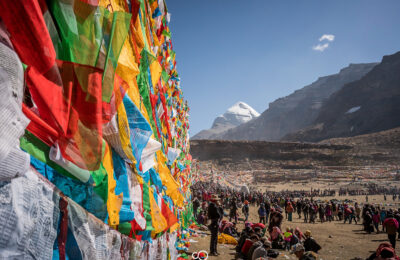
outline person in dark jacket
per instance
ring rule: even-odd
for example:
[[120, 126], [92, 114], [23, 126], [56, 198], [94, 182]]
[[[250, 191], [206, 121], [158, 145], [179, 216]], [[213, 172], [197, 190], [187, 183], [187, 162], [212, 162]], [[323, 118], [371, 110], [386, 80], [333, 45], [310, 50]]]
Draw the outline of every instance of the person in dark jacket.
[[231, 203], [230, 206], [229, 221], [231, 222], [232, 218], [233, 219], [235, 224], [237, 224], [238, 219], [237, 218], [237, 209], [238, 211], [237, 203], [235, 198], [233, 198]]
[[267, 224], [269, 220], [269, 216], [271, 211], [271, 207], [269, 202], [267, 201], [265, 202], [266, 218], [266, 222]]
[[249, 203], [246, 199], [242, 208], [242, 213], [243, 213], [245, 217], [244, 222], [247, 222], [248, 221], [249, 211], [249, 205], [248, 205]]
[[240, 237], [238, 241], [238, 243], [236, 247], [236, 252], [238, 253], [240, 252], [242, 247], [244, 243], [247, 238], [251, 238], [249, 237], [254, 234], [254, 231], [249, 227], [251, 226], [246, 226], [244, 230], [241, 232]]
[[219, 222], [222, 217], [220, 213], [219, 207], [217, 205], [219, 198], [215, 195], [214, 194], [211, 198], [211, 202], [208, 207], [208, 218], [211, 222], [209, 226], [208, 226], [210, 230], [211, 234], [210, 245], [210, 255], [213, 256], [217, 256], [219, 255], [217, 251], [218, 233]]
[[308, 203], [304, 203], [302, 207], [303, 214], [304, 218], [304, 223], [307, 223], [308, 222], [309, 210], [309, 205]]
[[368, 210], [365, 212], [364, 219], [364, 227], [366, 231], [370, 234], [374, 231], [373, 222], [372, 216], [370, 210]]
[[311, 231], [309, 230], [307, 230], [304, 235], [305, 235], [306, 239], [305, 238], [304, 245], [305, 251], [311, 251], [317, 253], [321, 248], [321, 247], [315, 240], [311, 235]]
[[282, 213], [277, 210], [273, 212], [272, 212], [270, 216], [270, 220], [268, 228], [269, 233], [270, 232], [272, 232], [274, 226], [278, 227], [279, 229], [281, 228], [281, 224], [283, 219], [283, 217]]
[[300, 220], [301, 218], [301, 213], [303, 204], [301, 200], [299, 200], [296, 204], [297, 213], [299, 218]]
[[266, 212], [264, 203], [261, 203], [259, 208], [258, 211], [259, 219], [259, 223], [267, 224], [266, 223]]
[[325, 214], [325, 209], [321, 203], [318, 208], [318, 212], [321, 224], [322, 223], [325, 221], [325, 216], [324, 218]]

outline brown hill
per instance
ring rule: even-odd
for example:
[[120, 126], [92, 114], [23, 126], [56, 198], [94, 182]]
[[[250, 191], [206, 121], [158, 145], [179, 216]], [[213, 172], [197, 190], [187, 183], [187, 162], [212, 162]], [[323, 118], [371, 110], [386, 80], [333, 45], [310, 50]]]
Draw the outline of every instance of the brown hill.
[[391, 167], [400, 165], [400, 128], [394, 129], [377, 133], [346, 138], [331, 139], [316, 143], [277, 142], [255, 141], [232, 141], [210, 140], [197, 140], [191, 141], [191, 153], [194, 158], [201, 162], [207, 162], [222, 170], [237, 171], [244, 171], [248, 170], [253, 171], [271, 169], [315, 169], [326, 166], [349, 167], [361, 167], [370, 166]]

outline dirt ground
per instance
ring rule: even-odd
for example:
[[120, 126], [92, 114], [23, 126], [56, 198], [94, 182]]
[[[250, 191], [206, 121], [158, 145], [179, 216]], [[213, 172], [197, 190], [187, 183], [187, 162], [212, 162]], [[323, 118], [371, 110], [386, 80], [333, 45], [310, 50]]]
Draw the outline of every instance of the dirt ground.
[[[320, 259], [351, 259], [358, 257], [364, 259], [373, 253], [381, 242], [388, 241], [386, 233], [372, 234], [368, 234], [364, 232], [361, 223], [355, 224], [343, 224], [343, 222], [335, 221], [326, 223], [306, 224], [303, 220], [298, 218], [297, 214], [294, 215], [292, 223], [284, 220], [282, 224], [282, 229], [288, 227], [298, 227], [303, 231], [310, 230], [313, 236], [322, 248], [319, 253]], [[209, 251], [209, 239], [210, 241], [209, 231], [201, 233], [198, 237], [192, 237], [192, 242], [189, 250], [190, 254], [197, 251], [204, 250]], [[399, 208], [400, 204], [397, 200], [395, 203], [389, 195], [385, 203], [382, 195], [369, 196], [369, 203], [385, 206], [385, 208]], [[210, 256], [209, 259], [235, 259], [235, 253], [234, 246], [228, 245], [218, 244], [218, 249], [220, 256], [216, 257]], [[249, 221], [258, 223], [257, 208], [251, 205]], [[365, 203], [365, 196], [347, 196], [345, 197], [335, 197], [339, 199], [351, 199], [360, 203]], [[297, 259], [290, 252], [280, 251], [280, 256], [276, 259]], [[244, 227], [242, 220], [238, 227], [239, 232]], [[328, 200], [334, 197], [323, 197], [322, 200]], [[396, 249], [398, 255], [400, 250]]]
[[[303, 190], [320, 189], [322, 190], [327, 189], [334, 189], [338, 190], [340, 187], [344, 187], [349, 184], [354, 183], [348, 179], [339, 180], [327, 179], [315, 179], [310, 181], [306, 180], [305, 181], [285, 182], [279, 182], [268, 185], [261, 184], [255, 185], [249, 185], [249, 189], [255, 189], [264, 192], [267, 190], [270, 191], [295, 190]], [[391, 180], [381, 180], [372, 179], [368, 180], [364, 180], [356, 183], [366, 183], [370, 182], [375, 183], [388, 187], [400, 187], [400, 182]], [[383, 202], [383, 195], [382, 200]]]

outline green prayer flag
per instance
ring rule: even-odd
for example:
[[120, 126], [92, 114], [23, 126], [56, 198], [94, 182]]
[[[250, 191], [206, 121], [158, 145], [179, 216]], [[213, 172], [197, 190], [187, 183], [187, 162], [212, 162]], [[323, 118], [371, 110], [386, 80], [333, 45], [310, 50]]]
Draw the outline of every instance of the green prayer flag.
[[70, 1], [52, 0], [49, 4], [49, 8], [54, 18], [54, 23], [59, 29], [59, 41], [55, 40], [53, 33], [52, 38], [57, 54], [58, 59], [100, 68], [104, 70], [102, 96], [103, 101], [109, 102], [111, 98], [114, 85], [114, 79], [115, 71], [120, 53], [129, 31], [131, 17], [131, 13], [119, 12], [110, 12], [103, 7], [90, 5], [82, 1]]

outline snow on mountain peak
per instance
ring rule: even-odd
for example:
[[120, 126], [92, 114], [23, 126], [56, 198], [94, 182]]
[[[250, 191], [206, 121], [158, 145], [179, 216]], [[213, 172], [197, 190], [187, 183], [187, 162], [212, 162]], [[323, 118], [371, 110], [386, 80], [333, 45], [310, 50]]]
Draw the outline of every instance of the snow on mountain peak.
[[259, 113], [247, 104], [243, 102], [239, 101], [227, 110], [224, 115], [228, 113], [236, 114], [239, 115], [243, 115], [243, 116], [247, 115], [252, 118], [249, 119], [251, 119], [257, 117], [260, 115]]
[[208, 139], [214, 136], [227, 130], [247, 122], [261, 115], [255, 110], [247, 104], [243, 102], [238, 102], [231, 107], [223, 114], [216, 117], [211, 128], [207, 130], [203, 130], [191, 138], [194, 139]]
[[238, 102], [235, 104], [227, 110], [224, 114], [219, 116], [215, 119], [212, 127], [213, 129], [217, 128], [221, 128], [221, 126], [226, 127], [233, 127], [249, 121], [254, 118], [258, 117], [260, 114], [247, 104], [243, 102]]

